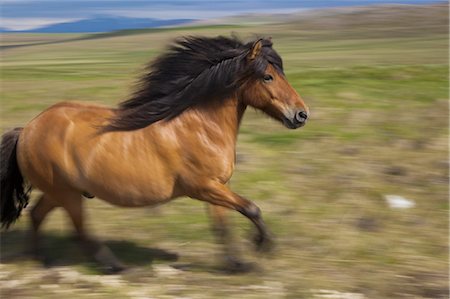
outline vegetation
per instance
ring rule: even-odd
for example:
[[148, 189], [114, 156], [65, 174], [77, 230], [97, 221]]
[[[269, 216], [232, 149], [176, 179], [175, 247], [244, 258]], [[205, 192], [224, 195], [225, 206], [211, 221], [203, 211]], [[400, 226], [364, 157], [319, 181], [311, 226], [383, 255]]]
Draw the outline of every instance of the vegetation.
[[[331, 16], [320, 26], [313, 26], [318, 20], [281, 22], [267, 25], [208, 26], [125, 33], [63, 41], [81, 36], [53, 35], [3, 35], [2, 46], [38, 42], [47, 44], [13, 47], [3, 50], [1, 66], [1, 130], [22, 126], [50, 104], [65, 100], [89, 101], [112, 105], [126, 97], [144, 64], [162, 52], [169, 41], [179, 35], [193, 34], [210, 35], [237, 33], [244, 38], [256, 33], [272, 36], [275, 47], [283, 58], [287, 77], [309, 105], [312, 115], [309, 123], [300, 130], [290, 131], [250, 108], [247, 112], [239, 135], [237, 166], [231, 184], [233, 189], [258, 203], [277, 239], [277, 248], [272, 256], [255, 255], [248, 238], [250, 223], [237, 213], [231, 213], [236, 240], [245, 258], [260, 265], [256, 272], [237, 276], [223, 274], [219, 269], [221, 246], [215, 245], [203, 203], [184, 198], [155, 209], [125, 209], [111, 206], [97, 199], [85, 199], [91, 232], [107, 242], [117, 255], [132, 267], [132, 271], [113, 277], [98, 276], [98, 270], [85, 259], [70, 236], [72, 228], [62, 211], [53, 212], [45, 226], [45, 240], [48, 263], [44, 265], [16, 255], [26, 245], [27, 211], [11, 230], [2, 233], [0, 276], [1, 293], [6, 298], [42, 297], [59, 299], [65, 292], [72, 297], [111, 298], [217, 298], [228, 297], [251, 298], [321, 298], [327, 290], [339, 291], [342, 298], [448, 298], [448, 15], [435, 13], [435, 7], [421, 7], [423, 13], [417, 16], [414, 10], [402, 11], [401, 18], [392, 18], [374, 24], [371, 10], [357, 14], [358, 27], [338, 27], [332, 22], [341, 16]], [[384, 199], [391, 193], [415, 201], [415, 207], [408, 209], [391, 209]], [[411, 14], [429, 27], [425, 35], [421, 28], [410, 25]]]

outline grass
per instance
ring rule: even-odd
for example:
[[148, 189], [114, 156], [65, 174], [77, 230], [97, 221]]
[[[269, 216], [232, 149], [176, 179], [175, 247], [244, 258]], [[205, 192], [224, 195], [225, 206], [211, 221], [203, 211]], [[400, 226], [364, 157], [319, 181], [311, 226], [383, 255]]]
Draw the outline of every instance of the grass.
[[[125, 209], [114, 207], [96, 199], [86, 200], [89, 226], [92, 232], [106, 241], [118, 256], [137, 271], [121, 275], [124, 285], [109, 284], [100, 280], [67, 282], [62, 278], [63, 272], [72, 269], [90, 277], [97, 277], [98, 270], [84, 258], [71, 238], [71, 228], [63, 211], [53, 212], [45, 226], [46, 252], [55, 268], [45, 269], [40, 263], [7, 258], [20, 251], [26, 241], [27, 211], [11, 231], [2, 233], [1, 253], [5, 264], [1, 265], [2, 294], [10, 298], [34, 297], [57, 298], [68, 292], [71, 297], [116, 298], [150, 297], [161, 298], [189, 297], [194, 298], [316, 298], [320, 289], [362, 294], [367, 298], [447, 298], [448, 291], [448, 35], [440, 29], [424, 34], [413, 28], [402, 36], [401, 32], [391, 37], [389, 23], [376, 28], [376, 36], [364, 26], [348, 35], [332, 27], [309, 31], [290, 24], [220, 27], [181, 28], [159, 31], [120, 33], [98, 39], [82, 39], [63, 42], [3, 49], [1, 65], [1, 130], [22, 126], [46, 107], [61, 100], [84, 100], [112, 105], [125, 98], [144, 63], [163, 51], [164, 44], [178, 35], [191, 33], [209, 35], [228, 34], [233, 30], [245, 37], [257, 32], [273, 35], [275, 47], [283, 58], [288, 79], [310, 106], [312, 117], [307, 126], [297, 131], [290, 131], [250, 108], [244, 118], [238, 141], [238, 162], [231, 186], [237, 192], [257, 202], [277, 239], [276, 253], [268, 257], [255, 255], [249, 242], [250, 224], [237, 213], [230, 213], [237, 242], [244, 257], [259, 264], [261, 271], [240, 276], [230, 276], [216, 271], [221, 249], [214, 242], [203, 203], [187, 199], [181, 199], [155, 209]], [[71, 39], [67, 36], [35, 35], [6, 35], [3, 42], [9, 44]], [[417, 206], [406, 210], [390, 209], [384, 200], [386, 194], [395, 194], [414, 200]], [[163, 271], [168, 264], [180, 269], [169, 275]], [[14, 288], [9, 286], [27, 279], [27, 283]]]

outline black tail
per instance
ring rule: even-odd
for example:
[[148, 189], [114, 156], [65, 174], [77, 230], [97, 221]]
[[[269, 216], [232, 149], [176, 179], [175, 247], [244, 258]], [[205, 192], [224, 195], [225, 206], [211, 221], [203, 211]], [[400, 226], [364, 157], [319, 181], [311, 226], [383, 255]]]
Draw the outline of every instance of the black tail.
[[22, 209], [28, 204], [31, 188], [25, 186], [23, 178], [18, 166], [16, 155], [17, 142], [22, 129], [23, 128], [16, 128], [3, 134], [0, 147], [0, 167], [1, 185], [0, 204], [1, 226], [7, 228], [19, 217]]

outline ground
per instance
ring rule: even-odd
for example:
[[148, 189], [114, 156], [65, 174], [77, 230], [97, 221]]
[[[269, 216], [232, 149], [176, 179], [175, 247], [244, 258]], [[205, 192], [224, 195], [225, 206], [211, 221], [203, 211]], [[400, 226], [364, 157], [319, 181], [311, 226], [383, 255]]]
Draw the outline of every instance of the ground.
[[[65, 100], [77, 100], [114, 105], [126, 97], [145, 63], [163, 51], [166, 44], [176, 36], [189, 34], [214, 35], [236, 33], [245, 38], [257, 34], [272, 36], [275, 48], [283, 58], [287, 78], [303, 97], [311, 110], [311, 119], [304, 129], [289, 131], [260, 112], [247, 111], [239, 135], [237, 165], [231, 184], [232, 189], [257, 203], [276, 238], [276, 250], [270, 255], [256, 254], [248, 238], [252, 231], [251, 224], [238, 213], [230, 213], [236, 242], [243, 256], [258, 265], [254, 272], [241, 275], [229, 275], [220, 270], [221, 249], [212, 235], [204, 204], [186, 197], [155, 209], [125, 209], [111, 206], [97, 199], [85, 199], [90, 231], [104, 241], [131, 268], [126, 273], [110, 276], [104, 275], [82, 255], [72, 235], [72, 229], [62, 211], [53, 212], [44, 226], [45, 262], [35, 262], [20, 254], [27, 247], [28, 207], [17, 223], [1, 236], [0, 292], [3, 298], [61, 298], [65, 293], [72, 298], [381, 298], [448, 298], [448, 16], [439, 12], [447, 6], [425, 8], [421, 14], [403, 13], [397, 18], [373, 20], [374, 11], [354, 13], [348, 24], [338, 17], [329, 17], [325, 23], [292, 20], [266, 25], [209, 26], [140, 31], [101, 36], [4, 34], [1, 43], [12, 47], [2, 49], [2, 79], [1, 130], [22, 126], [50, 104]], [[416, 206], [406, 209], [392, 209], [386, 201], [386, 195], [398, 195], [414, 202]], [[417, 23], [408, 22], [413, 15]]]

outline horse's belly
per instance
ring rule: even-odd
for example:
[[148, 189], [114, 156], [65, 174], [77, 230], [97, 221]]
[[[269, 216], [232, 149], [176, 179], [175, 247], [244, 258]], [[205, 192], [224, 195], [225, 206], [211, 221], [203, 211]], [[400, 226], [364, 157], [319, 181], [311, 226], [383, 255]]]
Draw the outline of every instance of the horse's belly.
[[156, 196], [133, 196], [129, 194], [119, 195], [106, 192], [106, 193], [95, 196], [107, 202], [117, 206], [128, 207], [154, 206], [162, 204], [167, 202], [173, 199], [172, 197], [168, 196], [154, 197]]
[[160, 204], [168, 201], [176, 196], [180, 195], [176, 187], [176, 177], [174, 172], [170, 170], [170, 167], [165, 163], [156, 154], [150, 155], [141, 154], [139, 152], [127, 154], [110, 149], [108, 153], [101, 151], [98, 154], [91, 162], [86, 163], [82, 170], [83, 178], [83, 183], [86, 187], [86, 191], [113, 204], [124, 206], [140, 206]]
[[178, 195], [170, 179], [164, 182], [156, 179], [149, 178], [145, 181], [140, 180], [136, 181], [131, 180], [127, 181], [111, 176], [108, 183], [100, 183], [93, 179], [86, 185], [87, 192], [112, 204], [120, 206], [128, 206], [130, 207], [158, 205], [169, 201]]

